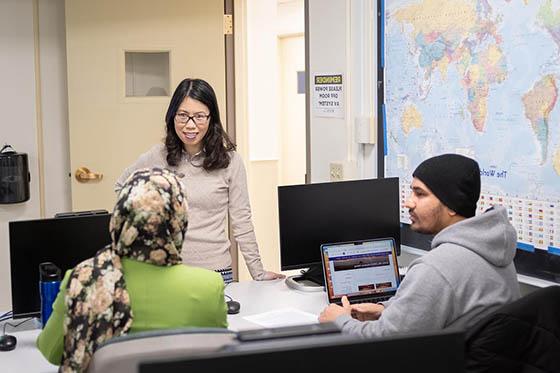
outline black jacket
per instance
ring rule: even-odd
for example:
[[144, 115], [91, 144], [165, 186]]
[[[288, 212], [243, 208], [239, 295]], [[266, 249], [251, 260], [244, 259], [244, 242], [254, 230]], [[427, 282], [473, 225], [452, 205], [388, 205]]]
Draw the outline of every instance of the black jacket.
[[560, 373], [560, 286], [550, 286], [531, 293], [510, 304], [504, 306], [494, 313], [481, 320], [466, 333], [466, 371], [479, 373], [486, 372], [506, 372], [510, 373], [523, 372], [532, 373], [551, 372]]

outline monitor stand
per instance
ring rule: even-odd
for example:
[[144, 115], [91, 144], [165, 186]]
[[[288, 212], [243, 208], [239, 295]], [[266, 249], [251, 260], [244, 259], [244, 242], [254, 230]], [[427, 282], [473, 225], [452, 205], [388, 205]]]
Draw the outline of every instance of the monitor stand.
[[313, 265], [305, 272], [300, 275], [296, 275], [290, 276], [285, 280], [286, 285], [291, 288], [302, 291], [309, 292], [318, 292], [324, 290], [324, 279], [322, 267], [319, 263], [318, 265]]

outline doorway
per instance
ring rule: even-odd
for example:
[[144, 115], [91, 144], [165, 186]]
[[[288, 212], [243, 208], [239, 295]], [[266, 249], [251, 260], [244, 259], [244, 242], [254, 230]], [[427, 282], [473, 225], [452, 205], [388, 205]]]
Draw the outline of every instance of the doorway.
[[[305, 21], [303, 0], [245, 0], [236, 2], [236, 20], [242, 19], [236, 25], [236, 114], [238, 150], [245, 161], [248, 177], [249, 194], [252, 208], [253, 222], [261, 256], [265, 269], [280, 272], [280, 257], [277, 200], [277, 187], [281, 185], [305, 183], [306, 159], [305, 103], [305, 87], [298, 83], [298, 76], [304, 76], [305, 56]], [[239, 280], [250, 279], [247, 269], [242, 263], [239, 267]]]

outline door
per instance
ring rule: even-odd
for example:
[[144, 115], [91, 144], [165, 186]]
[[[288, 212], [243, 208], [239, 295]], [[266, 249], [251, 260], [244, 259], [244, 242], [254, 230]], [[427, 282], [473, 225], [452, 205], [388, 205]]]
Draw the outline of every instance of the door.
[[[74, 211], [97, 209], [112, 210], [116, 198], [113, 188], [117, 178], [138, 156], [163, 139], [165, 134], [164, 117], [173, 91], [182, 79], [189, 77], [205, 79], [213, 86], [217, 94], [223, 122], [226, 118], [225, 95], [225, 57], [223, 23], [224, 0], [118, 0], [66, 0], [66, 11], [70, 152], [72, 175], [72, 207]], [[80, 183], [75, 177], [77, 169], [87, 167], [84, 180]]]

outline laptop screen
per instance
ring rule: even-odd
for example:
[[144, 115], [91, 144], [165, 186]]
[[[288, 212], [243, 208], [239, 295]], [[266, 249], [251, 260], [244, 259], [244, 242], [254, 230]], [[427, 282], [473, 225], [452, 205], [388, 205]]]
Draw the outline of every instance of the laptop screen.
[[380, 295], [392, 295], [396, 292], [400, 281], [396, 257], [395, 242], [391, 237], [382, 239], [366, 240], [361, 241], [325, 244], [321, 246], [323, 267], [327, 292], [330, 302], [340, 302], [342, 296], [347, 296], [351, 302], [355, 298], [373, 297]]

